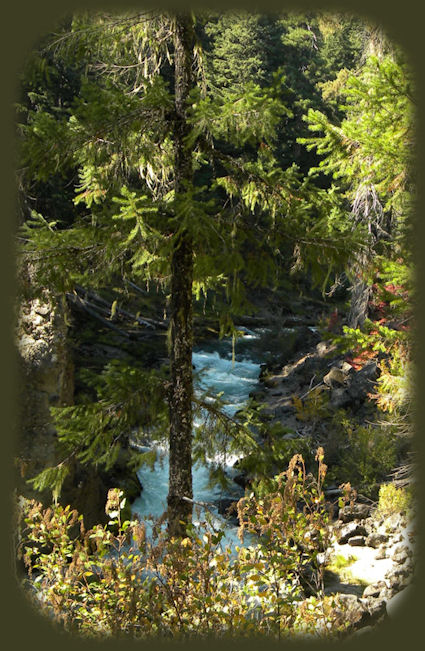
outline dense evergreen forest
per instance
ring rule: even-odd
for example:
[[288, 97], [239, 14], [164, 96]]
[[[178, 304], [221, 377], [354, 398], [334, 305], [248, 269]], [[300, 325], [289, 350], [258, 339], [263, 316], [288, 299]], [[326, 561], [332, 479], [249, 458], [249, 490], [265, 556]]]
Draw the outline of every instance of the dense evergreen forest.
[[[84, 635], [174, 638], [263, 636], [281, 640], [293, 636], [341, 637], [389, 617], [391, 600], [412, 580], [413, 549], [390, 547], [406, 537], [414, 517], [415, 487], [412, 379], [414, 295], [413, 235], [415, 87], [406, 56], [379, 27], [345, 14], [164, 13], [148, 10], [125, 13], [80, 13], [66, 17], [54, 32], [42, 36], [22, 72], [17, 114], [19, 140], [17, 252], [18, 285], [16, 335], [20, 374], [20, 417], [16, 459], [17, 520], [15, 538], [17, 579], [42, 611], [67, 630]], [[207, 357], [234, 374], [237, 364], [258, 364], [255, 389], [232, 410], [229, 395], [205, 383]], [[167, 497], [162, 516], [153, 523], [133, 506], [152, 480], [140, 478], [140, 468], [149, 467], [160, 476], [164, 454], [168, 462]], [[357, 550], [372, 550], [393, 574], [364, 581], [341, 579]], [[221, 499], [205, 504], [194, 490], [194, 466], [209, 469], [209, 491], [222, 490]], [[238, 527], [239, 546], [226, 545], [226, 523]]]

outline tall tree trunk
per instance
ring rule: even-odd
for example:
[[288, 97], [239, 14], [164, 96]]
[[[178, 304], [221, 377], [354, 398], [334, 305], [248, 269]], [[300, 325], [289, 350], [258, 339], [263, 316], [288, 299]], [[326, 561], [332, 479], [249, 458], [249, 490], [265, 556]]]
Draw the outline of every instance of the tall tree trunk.
[[369, 309], [369, 304], [372, 294], [372, 287], [365, 279], [365, 272], [374, 256], [374, 246], [378, 241], [378, 237], [369, 244], [369, 250], [360, 254], [353, 260], [353, 273], [354, 277], [350, 291], [351, 295], [349, 312], [347, 316], [347, 325], [351, 328], [362, 328], [366, 318], [368, 317]]
[[[192, 348], [193, 336], [192, 313], [193, 244], [190, 234], [184, 230], [175, 242], [171, 262], [171, 349], [170, 353], [171, 367], [169, 458], [168, 531], [170, 536], [181, 536], [185, 534], [186, 524], [192, 521], [192, 504], [182, 498], [192, 498], [192, 402], [193, 390], [192, 367]], [[176, 17], [175, 36], [174, 40], [175, 50], [175, 148], [174, 157], [175, 193], [184, 192], [192, 181], [192, 154], [185, 141], [189, 128], [186, 118], [186, 102], [193, 83], [193, 59], [194, 31], [191, 17], [187, 14], [181, 14]]]
[[361, 328], [363, 325], [365, 320], [368, 315], [369, 301], [371, 294], [371, 287], [361, 278], [361, 268], [359, 265], [357, 268], [358, 273], [358, 277], [355, 278], [350, 289], [351, 294], [350, 307], [347, 319], [347, 325], [351, 328]]

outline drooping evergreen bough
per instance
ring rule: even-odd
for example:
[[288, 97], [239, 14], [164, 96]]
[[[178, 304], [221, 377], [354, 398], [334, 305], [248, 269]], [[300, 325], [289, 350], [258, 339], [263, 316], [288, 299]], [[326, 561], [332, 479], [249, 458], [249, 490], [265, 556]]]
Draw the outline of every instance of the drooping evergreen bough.
[[[169, 409], [170, 477], [168, 516], [170, 534], [180, 534], [191, 518], [192, 412], [192, 294], [207, 297], [212, 290], [225, 296], [221, 317], [221, 334], [234, 333], [232, 315], [249, 307], [242, 280], [252, 285], [276, 281], [285, 251], [294, 253], [294, 266], [311, 266], [316, 275], [341, 266], [348, 252], [359, 245], [336, 189], [324, 190], [300, 175], [295, 165], [282, 167], [277, 138], [284, 121], [291, 113], [284, 102], [282, 70], [268, 76], [268, 86], [248, 80], [227, 88], [209, 82], [204, 59], [215, 54], [202, 52], [199, 34], [208, 22], [209, 15], [167, 14], [145, 11], [117, 15], [95, 14], [74, 16], [70, 29], [52, 37], [46, 47], [65, 66], [82, 70], [78, 96], [53, 110], [43, 102], [33, 102], [22, 127], [21, 159], [32, 182], [45, 183], [55, 174], [79, 173], [74, 204], [80, 212], [72, 223], [34, 212], [24, 223], [24, 255], [36, 262], [39, 284], [68, 292], [77, 283], [96, 287], [116, 275], [159, 283], [170, 292], [170, 379], [162, 382]], [[59, 436], [68, 454], [95, 464], [117, 450], [137, 415], [126, 421], [121, 410], [112, 411], [106, 398], [100, 405], [108, 415], [95, 429], [83, 429], [91, 408], [77, 405], [58, 416]], [[59, 491], [65, 465], [41, 474], [34, 483], [41, 488], [50, 483]]]

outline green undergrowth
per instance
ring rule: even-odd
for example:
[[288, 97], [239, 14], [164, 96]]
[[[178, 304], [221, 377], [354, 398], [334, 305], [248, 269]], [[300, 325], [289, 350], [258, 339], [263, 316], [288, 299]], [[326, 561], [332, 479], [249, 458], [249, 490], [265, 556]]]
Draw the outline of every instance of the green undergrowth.
[[330, 542], [329, 518], [322, 490], [326, 472], [321, 448], [316, 453], [317, 471], [315, 478], [307, 473], [302, 455], [294, 455], [286, 471], [275, 477], [273, 490], [261, 496], [251, 493], [238, 502], [239, 534], [242, 543], [246, 533], [255, 534], [258, 544], [236, 547], [236, 554], [222, 544], [223, 531], [214, 528], [208, 518], [198, 526], [189, 525], [184, 538], [170, 538], [157, 527], [152, 539], [147, 539], [145, 522], [121, 519], [125, 501], [119, 489], [110, 489], [105, 510], [109, 517], [109, 525], [98, 525], [86, 532], [81, 516], [69, 507], [55, 506], [45, 510], [34, 500], [21, 503], [20, 543], [17, 554], [25, 563], [27, 574], [22, 583], [37, 599], [38, 607], [67, 630], [88, 637], [110, 636], [149, 639], [227, 638], [253, 636], [280, 639], [307, 634], [320, 638], [342, 635], [347, 626], [344, 616], [344, 605], [335, 597], [323, 596], [323, 568], [317, 558]]
[[355, 581], [349, 567], [358, 560], [356, 556], [350, 555], [347, 557], [341, 554], [335, 554], [330, 561], [326, 566], [326, 570], [333, 573], [338, 575], [341, 580], [348, 583], [354, 582], [358, 583], [357, 578]]
[[391, 483], [381, 485], [379, 492], [379, 498], [376, 513], [377, 517], [387, 517], [397, 513], [409, 513], [412, 508], [412, 490], [408, 487], [398, 487]]

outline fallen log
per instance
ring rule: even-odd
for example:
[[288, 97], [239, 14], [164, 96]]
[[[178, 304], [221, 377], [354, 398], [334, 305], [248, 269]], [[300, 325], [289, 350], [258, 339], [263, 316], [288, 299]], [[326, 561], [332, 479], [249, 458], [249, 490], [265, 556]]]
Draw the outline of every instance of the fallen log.
[[130, 334], [115, 325], [109, 320], [101, 316], [97, 310], [90, 306], [87, 301], [76, 294], [68, 293], [66, 295], [68, 300], [76, 307], [83, 310], [98, 320], [104, 325], [109, 328], [117, 332], [122, 336], [130, 340]]
[[[140, 317], [123, 309], [124, 308], [116, 307], [116, 314], [126, 317], [142, 325], [152, 328], [156, 326], [167, 330], [167, 325], [164, 321], [160, 321], [146, 317]], [[94, 291], [78, 285], [76, 285], [76, 289], [77, 293], [84, 293], [88, 297], [104, 306], [108, 307], [108, 314], [111, 314], [111, 307], [110, 303], [101, 297]]]

